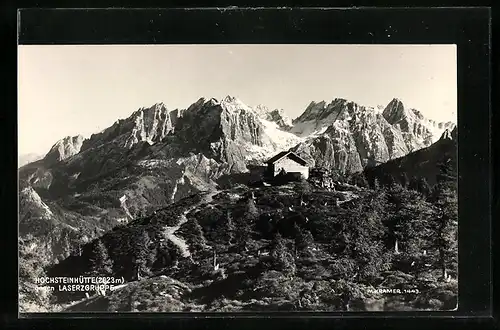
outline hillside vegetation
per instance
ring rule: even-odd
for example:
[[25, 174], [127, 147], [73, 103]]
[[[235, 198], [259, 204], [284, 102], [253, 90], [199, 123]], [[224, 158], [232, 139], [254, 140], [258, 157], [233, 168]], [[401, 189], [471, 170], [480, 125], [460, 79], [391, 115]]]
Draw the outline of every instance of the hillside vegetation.
[[[91, 298], [85, 299], [84, 293], [72, 294], [56, 291], [40, 303], [47, 307], [74, 304], [67, 310], [80, 311], [218, 311], [297, 310], [331, 311], [382, 310], [451, 310], [457, 306], [457, 189], [454, 163], [442, 163], [434, 186], [419, 186], [393, 180], [386, 184], [375, 179], [371, 185], [351, 179], [359, 184], [343, 191], [329, 191], [309, 182], [299, 182], [281, 186], [252, 188], [241, 186], [213, 193], [199, 193], [112, 230], [82, 247], [79, 252], [48, 268], [48, 276], [79, 276], [83, 274], [123, 277], [127, 284], [103, 297], [90, 292]], [[391, 288], [392, 293], [376, 291]]]

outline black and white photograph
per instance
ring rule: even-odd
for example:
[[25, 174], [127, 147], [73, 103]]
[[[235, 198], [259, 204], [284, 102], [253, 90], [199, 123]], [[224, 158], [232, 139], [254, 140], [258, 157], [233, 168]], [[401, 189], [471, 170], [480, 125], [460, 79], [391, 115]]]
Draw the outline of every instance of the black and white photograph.
[[18, 45], [18, 197], [19, 313], [116, 312], [321, 312], [454, 311], [458, 309], [458, 289], [457, 78], [457, 46], [452, 44], [230, 44], [108, 45]]

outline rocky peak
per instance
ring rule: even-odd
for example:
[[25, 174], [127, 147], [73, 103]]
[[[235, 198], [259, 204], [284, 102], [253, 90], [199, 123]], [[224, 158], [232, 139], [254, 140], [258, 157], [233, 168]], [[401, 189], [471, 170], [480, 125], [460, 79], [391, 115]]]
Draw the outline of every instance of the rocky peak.
[[279, 130], [278, 125], [271, 124], [272, 119], [278, 122], [284, 118], [278, 117], [280, 111], [270, 111], [265, 107], [261, 105], [258, 109], [250, 107], [235, 97], [228, 96], [219, 102], [215, 100], [211, 101], [198, 102], [189, 107], [177, 124], [175, 135], [184, 151], [189, 150], [194, 154], [201, 152], [207, 157], [227, 164], [231, 171], [240, 170], [246, 171], [246, 162], [268, 157], [273, 153], [285, 147], [290, 147], [292, 142], [297, 140], [296, 135]]
[[261, 117], [265, 118], [270, 111], [268, 107], [262, 104], [260, 104], [254, 107], [254, 111]]
[[443, 122], [435, 123], [435, 127], [437, 125], [438, 128], [441, 129], [448, 129], [453, 130], [456, 126], [456, 124], [450, 121], [446, 122]]
[[342, 115], [352, 113], [352, 111], [358, 108], [357, 104], [353, 102], [350, 102], [343, 98], [336, 98], [329, 103], [325, 101], [315, 102], [313, 101], [306, 109], [303, 114], [294, 120], [294, 123], [298, 122], [311, 121], [309, 120], [323, 121], [327, 119], [332, 122], [342, 116]]
[[456, 140], [457, 138], [457, 128], [456, 126], [452, 129], [446, 128], [440, 138], [440, 140], [447, 140], [445, 139], [452, 140]]
[[283, 109], [276, 109], [268, 113], [267, 117], [266, 119], [270, 121], [275, 122], [278, 126], [279, 127], [283, 129], [289, 129], [293, 126], [292, 121], [288, 116], [286, 116]]
[[454, 127], [454, 123], [438, 123], [424, 117], [420, 111], [410, 108], [406, 108], [401, 100], [397, 98], [392, 99], [386, 107], [366, 107], [342, 98], [337, 98], [330, 102], [311, 102], [302, 115], [293, 121], [293, 126], [289, 131], [307, 140], [298, 148], [305, 153], [304, 157], [311, 156], [317, 164], [325, 161], [339, 170], [359, 170], [366, 165], [367, 158], [374, 157], [377, 162], [385, 162], [391, 159], [401, 157], [411, 152], [428, 146], [437, 140], [447, 127], [450, 133]]
[[387, 105], [382, 114], [389, 124], [401, 132], [410, 151], [413, 151], [428, 146], [439, 138], [440, 134], [429, 120], [425, 119], [421, 113], [414, 109], [406, 109], [402, 101], [396, 98], [395, 98]]
[[452, 140], [452, 138], [450, 130], [446, 129], [441, 136], [441, 138], [439, 139], [443, 140], [447, 139]]
[[[416, 109], [412, 108], [409, 110], [413, 112], [413, 113], [418, 119], [423, 120], [425, 119], [422, 113]], [[434, 122], [435, 121], [429, 120], [430, 122]]]
[[158, 102], [160, 103], [156, 103], [149, 107], [142, 107], [132, 113], [129, 117], [130, 118], [145, 117], [149, 117], [154, 116], [159, 113], [165, 112], [168, 110], [167, 109], [163, 102]]
[[68, 136], [58, 141], [52, 146], [50, 150], [44, 158], [46, 162], [53, 163], [61, 161], [74, 155], [80, 152], [84, 139], [82, 135], [72, 136]]
[[129, 119], [133, 119], [133, 126], [129, 135], [125, 141], [125, 147], [130, 148], [138, 143], [142, 141], [146, 141], [151, 144], [162, 140], [173, 128], [172, 122], [168, 110], [163, 103], [158, 103], [148, 108], [142, 108], [135, 112]]
[[387, 121], [391, 124], [395, 124], [405, 119], [410, 116], [411, 113], [406, 111], [406, 110], [403, 103], [400, 99], [396, 98], [392, 99], [383, 111], [382, 114]]
[[318, 134], [318, 132], [324, 132], [327, 127], [339, 120], [349, 120], [358, 111], [364, 109], [364, 107], [362, 107], [353, 102], [350, 102], [342, 98], [336, 98], [328, 104], [324, 101], [318, 102], [313, 101], [299, 117], [292, 121], [293, 127], [289, 130], [299, 136], [304, 137], [313, 134]]
[[238, 112], [242, 111], [253, 112], [255, 111], [252, 109], [238, 98], [228, 95], [220, 102], [220, 106], [221, 106], [223, 110], [230, 112]]
[[293, 120], [293, 124], [303, 121], [310, 120], [314, 119], [324, 108], [327, 102], [323, 101], [318, 102], [312, 101], [301, 115]]
[[258, 105], [253, 109], [261, 119], [272, 122], [276, 123], [279, 128], [287, 130], [291, 128], [293, 124], [291, 119], [286, 115], [283, 109], [277, 109], [271, 110], [267, 107], [263, 105]]
[[458, 138], [458, 132], [456, 124], [451, 132], [452, 139], [457, 140]]
[[221, 103], [217, 100], [218, 99], [212, 97], [213, 98], [208, 99], [210, 100], [205, 100], [205, 102], [203, 102], [211, 106], [215, 106], [216, 105]]
[[239, 102], [239, 98], [238, 100], [237, 98], [230, 95], [228, 95], [223, 98], [223, 102], [232, 103]]
[[152, 144], [163, 140], [165, 136], [173, 132], [177, 118], [182, 114], [177, 110], [169, 111], [163, 102], [159, 102], [149, 107], [143, 107], [133, 112], [128, 118], [118, 120], [111, 126], [99, 133], [91, 135], [90, 139], [86, 140], [82, 147], [82, 151], [110, 142], [116, 142], [120, 147], [131, 148], [141, 142], [145, 142]]

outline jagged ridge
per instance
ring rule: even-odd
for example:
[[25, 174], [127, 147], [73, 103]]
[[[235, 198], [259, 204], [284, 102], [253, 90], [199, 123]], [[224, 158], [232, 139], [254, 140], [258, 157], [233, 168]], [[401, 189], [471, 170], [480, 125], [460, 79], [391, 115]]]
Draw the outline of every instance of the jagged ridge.
[[406, 109], [400, 99], [393, 99], [380, 114], [381, 106], [377, 109], [362, 106], [338, 97], [328, 104], [324, 101], [311, 103], [303, 113], [293, 121], [294, 126], [289, 130], [299, 136], [305, 136], [306, 141], [294, 148], [304, 158], [309, 159], [313, 166], [324, 166], [336, 169], [342, 172], [354, 172], [361, 171], [364, 167], [386, 162], [428, 146], [437, 140], [445, 129], [452, 129], [456, 125], [450, 122], [440, 123], [424, 118], [422, 114], [414, 109]]

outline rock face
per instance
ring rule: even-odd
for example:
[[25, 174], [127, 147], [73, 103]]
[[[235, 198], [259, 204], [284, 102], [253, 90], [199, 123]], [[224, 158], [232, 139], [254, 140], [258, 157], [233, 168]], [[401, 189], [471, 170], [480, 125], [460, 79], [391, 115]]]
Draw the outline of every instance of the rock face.
[[37, 222], [37, 220], [45, 220], [49, 221], [53, 218], [54, 214], [50, 209], [42, 200], [35, 190], [30, 186], [28, 185], [24, 187], [20, 187], [19, 200], [20, 203], [19, 208], [19, 218], [21, 233], [23, 233], [24, 224], [26, 224], [26, 229], [30, 229], [29, 226], [30, 221]]
[[307, 108], [304, 113], [293, 121], [293, 126], [289, 131], [307, 140], [295, 147], [296, 152], [311, 162], [312, 166], [320, 166], [335, 169], [343, 173], [361, 171], [364, 167], [386, 162], [391, 159], [401, 157], [411, 152], [428, 146], [437, 140], [445, 129], [453, 129], [455, 123], [440, 123], [424, 118], [422, 114], [414, 109], [406, 109], [400, 100], [394, 99], [381, 111], [381, 107], [375, 108], [361, 106], [343, 99], [335, 99], [331, 102], [312, 102]]
[[45, 161], [49, 163], [55, 163], [61, 161], [70, 157], [80, 152], [84, 139], [82, 135], [78, 135], [73, 137], [68, 136], [56, 142], [52, 147], [45, 157]]
[[[92, 221], [86, 221], [86, 223], [74, 222], [75, 216], [70, 212], [63, 214], [56, 212], [60, 210], [57, 206], [54, 212], [50, 207], [31, 186], [24, 184], [20, 186], [19, 199], [19, 234], [20, 238], [27, 238], [34, 239], [33, 243], [39, 245], [45, 253], [44, 258], [51, 262], [64, 259], [70, 254], [76, 245], [89, 239], [85, 234], [85, 226], [92, 225]], [[76, 227], [81, 224], [81, 227]]]
[[362, 167], [360, 156], [357, 149], [354, 137], [346, 126], [346, 122], [340, 122], [332, 125], [322, 134], [316, 137], [310, 138], [295, 147], [294, 151], [306, 160], [311, 167], [320, 167], [337, 169], [342, 172], [354, 172], [359, 171]]
[[292, 121], [285, 113], [283, 109], [275, 109], [271, 111], [266, 106], [262, 105], [255, 106], [255, 110], [260, 117], [268, 121], [276, 123], [280, 129], [288, 130], [293, 126]]
[[457, 127], [455, 127], [451, 130], [447, 128], [445, 130], [441, 136], [440, 140], [447, 139], [451, 140], [455, 140], [456, 141], [458, 137]]
[[439, 139], [440, 133], [447, 129], [453, 129], [455, 124], [451, 122], [439, 123], [426, 118], [416, 109], [406, 109], [400, 99], [393, 99], [383, 111], [383, 115], [387, 122], [394, 126], [402, 132], [406, 143], [410, 151], [414, 151], [428, 146]]
[[163, 103], [159, 103], [147, 108], [142, 108], [136, 111], [128, 118], [119, 120], [110, 127], [97, 134], [93, 134], [90, 138], [83, 143], [82, 151], [90, 149], [109, 142], [116, 142], [117, 146], [129, 149], [142, 142], [147, 142], [151, 144], [162, 141], [167, 135], [173, 133], [174, 129], [175, 123], [179, 115], [179, 110], [168, 111]]

